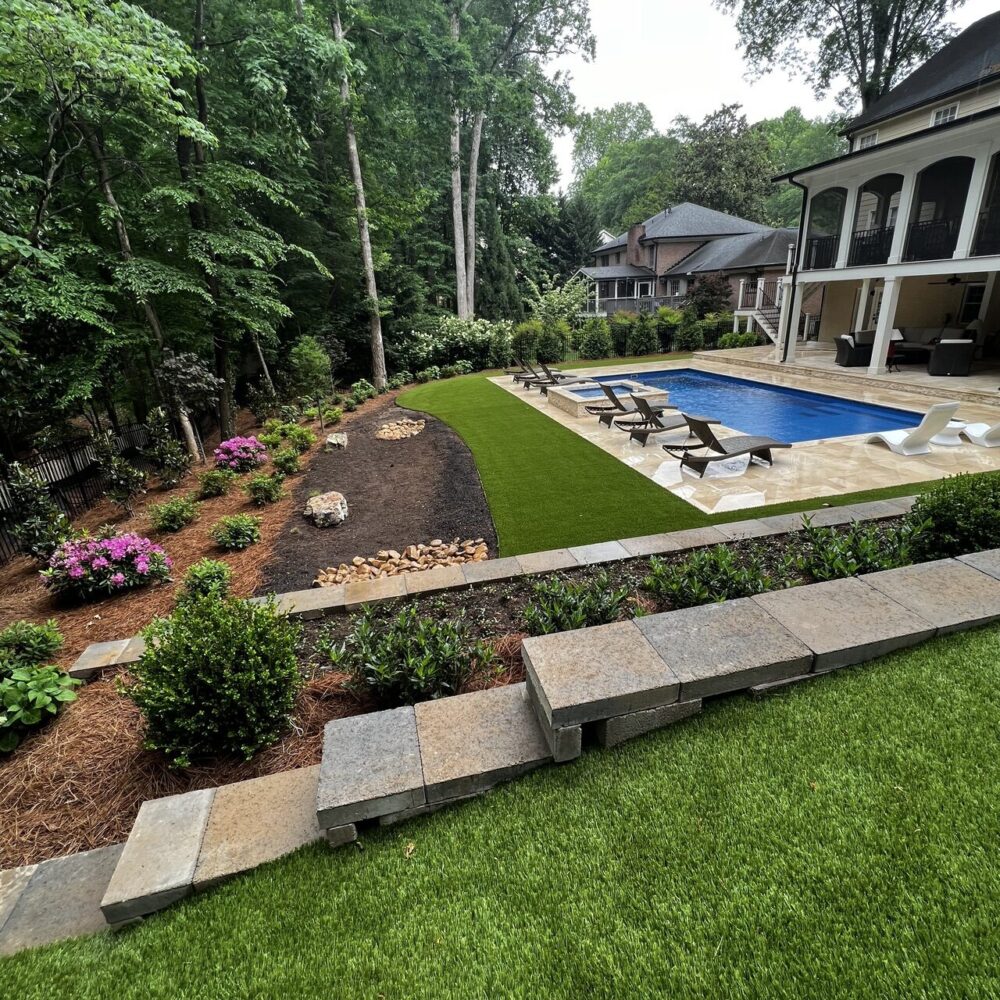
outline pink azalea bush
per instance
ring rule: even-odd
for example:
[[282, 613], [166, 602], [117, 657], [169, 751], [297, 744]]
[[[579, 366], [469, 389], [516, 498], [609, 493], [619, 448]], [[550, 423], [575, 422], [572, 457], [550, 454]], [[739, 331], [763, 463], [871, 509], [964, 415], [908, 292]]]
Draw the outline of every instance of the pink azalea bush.
[[48, 587], [58, 594], [67, 593], [84, 600], [102, 596], [168, 579], [172, 563], [162, 547], [137, 534], [129, 533], [107, 538], [94, 539], [85, 538], [67, 541], [58, 546], [48, 561], [48, 567], [40, 573]]
[[267, 448], [254, 436], [245, 437], [238, 436], [222, 441], [214, 451], [214, 455], [216, 467], [220, 469], [228, 469], [234, 472], [243, 473], [249, 472], [265, 462], [267, 458]]

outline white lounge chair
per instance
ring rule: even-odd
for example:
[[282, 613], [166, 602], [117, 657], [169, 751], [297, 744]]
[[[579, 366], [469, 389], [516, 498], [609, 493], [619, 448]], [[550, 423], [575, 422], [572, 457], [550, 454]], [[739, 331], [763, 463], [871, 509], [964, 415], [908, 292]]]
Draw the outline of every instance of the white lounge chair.
[[1000, 423], [990, 425], [983, 422], [967, 424], [960, 432], [971, 442], [982, 447], [1000, 447]]
[[900, 455], [909, 456], [930, 453], [929, 441], [936, 435], [945, 429], [960, 405], [958, 402], [946, 402], [932, 405], [916, 428], [892, 430], [871, 435], [866, 439], [866, 443], [883, 443], [895, 453]]

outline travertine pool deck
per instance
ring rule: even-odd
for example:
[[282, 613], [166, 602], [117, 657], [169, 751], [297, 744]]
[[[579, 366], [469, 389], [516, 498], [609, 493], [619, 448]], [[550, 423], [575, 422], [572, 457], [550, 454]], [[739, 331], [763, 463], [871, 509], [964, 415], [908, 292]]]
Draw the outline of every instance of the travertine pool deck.
[[[776, 451], [774, 467], [752, 463], [740, 475], [707, 473], [704, 479], [680, 470], [679, 461], [666, 454], [659, 444], [689, 440], [681, 430], [650, 438], [645, 447], [620, 430], [601, 426], [595, 416], [576, 418], [554, 406], [538, 390], [525, 390], [506, 375], [491, 381], [707, 514], [845, 494], [864, 490], [930, 481], [958, 473], [1000, 470], [1000, 448], [987, 449], [965, 442], [959, 447], [932, 446], [930, 455], [899, 457], [880, 445], [866, 443], [864, 435], [797, 443], [790, 449]], [[770, 348], [749, 349], [744, 360], [738, 351], [701, 353], [688, 360], [622, 365], [577, 370], [579, 375], [640, 375], [646, 371], [688, 368], [753, 380], [764, 384], [800, 389], [923, 413], [935, 402], [954, 399], [960, 402], [958, 419], [993, 424], [1000, 421], [1000, 373], [963, 378], [933, 378], [918, 372], [871, 377], [833, 377], [849, 368], [828, 372], [808, 364], [827, 364], [826, 352], [815, 352], [823, 357], [798, 366], [779, 366], [767, 363]], [[719, 437], [747, 432], [739, 427], [716, 427]]]

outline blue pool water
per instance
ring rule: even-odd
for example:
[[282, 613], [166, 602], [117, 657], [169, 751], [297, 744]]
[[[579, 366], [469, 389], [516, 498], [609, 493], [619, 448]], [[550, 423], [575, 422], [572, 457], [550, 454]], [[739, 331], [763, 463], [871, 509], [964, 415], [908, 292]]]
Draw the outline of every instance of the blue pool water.
[[[595, 381], [612, 382], [627, 378], [649, 386], [669, 390], [669, 404], [694, 415], [717, 419], [725, 426], [746, 434], [763, 435], [791, 443], [913, 427], [920, 422], [921, 414], [852, 400], [846, 398], [765, 384], [745, 379], [688, 369], [675, 369], [599, 377]], [[574, 390], [580, 396], [600, 396], [601, 389]]]

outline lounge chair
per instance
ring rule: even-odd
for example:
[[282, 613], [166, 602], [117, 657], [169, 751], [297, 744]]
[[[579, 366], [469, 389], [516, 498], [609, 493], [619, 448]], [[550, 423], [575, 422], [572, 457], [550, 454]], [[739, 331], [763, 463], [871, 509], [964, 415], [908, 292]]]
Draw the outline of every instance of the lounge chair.
[[930, 440], [945, 429], [959, 407], [959, 402], [946, 402], [932, 405], [916, 428], [898, 429], [881, 432], [871, 435], [866, 439], [866, 443], [883, 443], [895, 454], [909, 456], [930, 453]]
[[990, 425], [984, 422], [968, 424], [959, 432], [971, 442], [982, 447], [1000, 447], [1000, 423]]
[[545, 377], [543, 373], [533, 367], [531, 363], [525, 360], [523, 363], [525, 370], [523, 373], [517, 373], [513, 374], [513, 379], [515, 383], [530, 383], [544, 380]]
[[[668, 444], [662, 446], [667, 453], [680, 460], [682, 469], [686, 467], [698, 471], [699, 477], [703, 477], [706, 470], [712, 463], [746, 455], [750, 456], [751, 461], [756, 458], [773, 465], [772, 450], [778, 448], [790, 448], [791, 444], [774, 440], [765, 436], [735, 436], [719, 439], [705, 419], [684, 414], [685, 419], [691, 431], [699, 440], [699, 444], [691, 446]], [[700, 448], [707, 448], [710, 453], [696, 455], [691, 452]]]
[[688, 426], [686, 419], [682, 414], [676, 412], [669, 415], [654, 410], [645, 398], [633, 395], [632, 399], [636, 408], [637, 416], [614, 419], [614, 426], [621, 430], [629, 431], [630, 440], [640, 440], [645, 448], [650, 436]]
[[553, 371], [543, 362], [538, 362], [545, 375], [539, 380], [528, 380], [524, 382], [526, 388], [538, 388], [543, 394], [547, 394], [547, 389], [553, 386], [595, 385], [594, 378], [575, 376]]
[[[607, 402], [586, 405], [585, 408], [588, 413], [599, 417], [599, 422], [610, 427], [615, 419], [627, 414], [634, 414], [638, 412], [636, 401], [637, 397], [632, 393], [630, 400], [624, 400], [615, 394], [612, 388], [604, 383], [597, 383], [607, 397]], [[677, 409], [668, 404], [649, 405], [652, 411], [658, 414], [668, 409]]]

